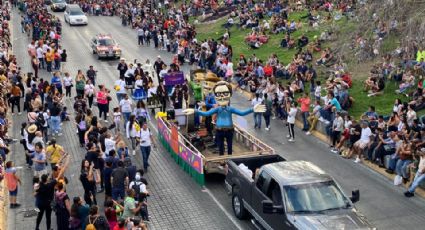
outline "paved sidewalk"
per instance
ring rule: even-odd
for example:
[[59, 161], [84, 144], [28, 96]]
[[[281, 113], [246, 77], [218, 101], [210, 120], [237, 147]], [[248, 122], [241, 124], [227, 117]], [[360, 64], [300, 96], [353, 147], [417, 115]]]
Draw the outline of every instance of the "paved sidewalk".
[[[231, 221], [219, 208], [210, 196], [202, 191], [200, 187], [184, 172], [162, 148], [153, 149], [150, 160], [151, 167], [146, 175], [149, 184], [148, 188], [152, 194], [149, 200], [149, 211], [152, 218], [149, 229], [198, 229], [202, 228], [211, 229], [237, 229]], [[18, 173], [21, 177], [23, 182], [19, 193], [18, 200], [22, 205], [21, 209], [11, 211], [8, 216], [9, 224], [8, 229], [35, 229], [35, 217], [24, 217], [24, 209], [34, 209], [34, 198], [32, 194], [32, 170], [25, 169], [25, 160], [23, 148], [18, 142], [12, 146], [12, 154], [11, 158], [19, 168]], [[56, 138], [59, 144], [65, 147], [66, 151], [70, 152], [71, 157], [71, 165], [66, 174], [70, 182], [67, 188], [70, 198], [83, 195], [82, 187], [79, 178], [80, 164], [86, 152], [79, 145], [75, 127], [72, 122], [64, 122], [63, 127], [63, 136]], [[86, 69], [89, 63], [93, 63], [93, 57], [86, 54], [86, 52], [77, 53], [81, 48], [81, 42], [86, 42], [79, 36], [72, 32], [73, 28], [64, 25], [64, 36], [62, 44], [68, 51], [70, 60], [67, 64], [67, 69], [73, 77], [78, 69]], [[14, 10], [12, 25], [14, 35], [14, 52], [24, 73], [31, 71], [30, 61], [26, 51], [26, 47], [29, 41], [26, 36], [19, 31], [19, 13]], [[117, 76], [116, 71], [110, 71], [101, 64], [97, 63], [98, 67], [99, 84], [104, 84], [111, 88]], [[26, 121], [25, 113], [14, 117], [13, 136], [19, 139], [20, 124]], [[140, 167], [142, 162], [140, 152], [132, 159]], [[72, 100], [66, 99], [65, 103], [72, 115]], [[40, 76], [44, 79], [50, 80], [50, 76], [42, 70]], [[102, 208], [103, 195], [99, 195], [97, 198]], [[110, 108], [117, 106], [116, 98], [114, 97]], [[53, 226], [55, 229], [55, 215], [52, 213]], [[45, 229], [45, 222], [43, 218], [41, 229]], [[97, 115], [97, 108], [93, 111]]]

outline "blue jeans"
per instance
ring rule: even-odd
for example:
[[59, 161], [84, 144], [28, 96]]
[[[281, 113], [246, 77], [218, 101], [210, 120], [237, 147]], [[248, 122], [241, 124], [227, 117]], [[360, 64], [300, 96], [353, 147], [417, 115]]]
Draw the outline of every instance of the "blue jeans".
[[47, 72], [52, 72], [52, 61], [46, 61], [46, 68]]
[[112, 196], [113, 200], [118, 200], [119, 198], [124, 199], [125, 197], [125, 188], [123, 187], [121, 188], [112, 188]]
[[420, 172], [419, 170], [416, 174], [414, 179], [408, 190], [409, 192], [414, 193], [415, 189], [419, 186], [419, 184], [425, 180], [425, 173], [420, 173]]
[[117, 98], [118, 102], [118, 103], [123, 99], [124, 99], [126, 94], [124, 93], [116, 93]]
[[262, 123], [261, 117], [262, 113], [254, 113], [254, 121], [255, 127], [261, 128], [261, 121]]
[[309, 124], [308, 122], [309, 112], [302, 112], [303, 124], [303, 130], [305, 131], [309, 130]]
[[141, 150], [143, 161], [143, 166], [145, 170], [147, 169], [149, 165], [148, 161], [151, 149], [151, 146], [141, 146]]
[[126, 129], [126, 125], [129, 120], [130, 116], [131, 116], [131, 112], [123, 112], [122, 115], [123, 113], [124, 123], [124, 131]]
[[397, 175], [402, 176], [404, 178], [408, 178], [409, 176], [407, 168], [410, 163], [411, 163], [411, 160], [408, 159], [404, 160], [399, 159], [397, 162], [395, 172], [396, 170]]
[[51, 126], [52, 134], [57, 133], [59, 133], [61, 130], [61, 126], [60, 128], [61, 121], [60, 116], [51, 116], [50, 120], [51, 124]]
[[390, 170], [394, 171], [396, 169], [396, 165], [399, 158], [397, 155], [394, 159], [392, 154], [389, 162], [389, 167], [388, 165], [389, 170]]

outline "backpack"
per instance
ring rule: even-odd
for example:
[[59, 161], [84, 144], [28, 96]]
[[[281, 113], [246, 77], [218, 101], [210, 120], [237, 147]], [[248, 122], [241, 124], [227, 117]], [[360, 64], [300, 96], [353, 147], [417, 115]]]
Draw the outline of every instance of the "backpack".
[[264, 114], [267, 115], [271, 115], [272, 113], [272, 101], [268, 100], [266, 100], [264, 104], [265, 104], [266, 108], [266, 110]]
[[88, 221], [88, 225], [87, 223], [85, 230], [96, 230], [96, 228], [94, 224], [96, 222], [98, 218], [97, 216], [92, 223], [91, 219], [89, 215]]
[[36, 124], [39, 128], [44, 127], [44, 126], [46, 122], [44, 116], [42, 112], [39, 112], [36, 119]]
[[139, 202], [143, 201], [144, 197], [144, 194], [141, 193], [140, 188], [140, 186], [144, 183], [139, 181], [137, 183], [135, 180], [135, 184], [131, 187], [135, 192], [136, 195], [135, 200], [139, 201]]

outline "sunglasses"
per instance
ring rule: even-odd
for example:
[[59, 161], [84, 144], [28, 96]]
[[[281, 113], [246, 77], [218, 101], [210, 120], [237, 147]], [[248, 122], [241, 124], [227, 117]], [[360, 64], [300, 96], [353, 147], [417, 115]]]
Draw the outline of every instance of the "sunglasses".
[[230, 95], [230, 92], [215, 92], [215, 96], [220, 97], [226, 96], [226, 97]]

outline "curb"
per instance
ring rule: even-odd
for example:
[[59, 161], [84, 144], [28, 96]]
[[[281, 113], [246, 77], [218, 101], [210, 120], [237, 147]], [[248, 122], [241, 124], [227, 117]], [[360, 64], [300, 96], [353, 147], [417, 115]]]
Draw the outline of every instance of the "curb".
[[[386, 173], [384, 168], [380, 168], [376, 165], [368, 161], [362, 161], [362, 163], [370, 169], [382, 175], [391, 181], [395, 181], [394, 180], [395, 175]], [[316, 130], [315, 130], [311, 132], [312, 135], [321, 141], [327, 143], [329, 143], [329, 139], [326, 134], [324, 134]], [[415, 194], [423, 198], [425, 198], [425, 190], [419, 187], [415, 190]], [[413, 172], [412, 174], [411, 172], [410, 179], [410, 183], [402, 184], [403, 187], [407, 190], [411, 182], [413, 182], [414, 176]], [[298, 128], [302, 128], [303, 124], [302, 121], [301, 121], [297, 119], [295, 124]], [[247, 98], [249, 98], [250, 94], [250, 93], [244, 90], [242, 90], [242, 95]], [[231, 84], [234, 90], [237, 86], [237, 84], [233, 83], [231, 83]]]

